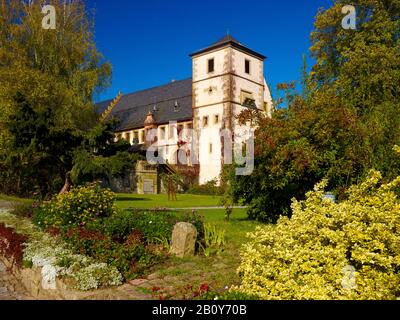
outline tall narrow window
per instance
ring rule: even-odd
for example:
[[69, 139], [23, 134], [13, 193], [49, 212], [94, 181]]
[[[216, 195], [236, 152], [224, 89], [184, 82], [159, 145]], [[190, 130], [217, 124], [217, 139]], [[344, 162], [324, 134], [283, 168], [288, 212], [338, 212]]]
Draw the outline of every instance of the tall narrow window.
[[245, 60], [245, 73], [250, 74], [250, 60], [246, 59]]
[[211, 154], [213, 151], [213, 146], [211, 142], [209, 145], [209, 153]]
[[208, 125], [208, 118], [209, 120], [208, 116], [204, 116], [203, 119], [203, 127], [207, 127]]
[[208, 73], [214, 72], [214, 59], [212, 58], [213, 59], [209, 59], [208, 62]]

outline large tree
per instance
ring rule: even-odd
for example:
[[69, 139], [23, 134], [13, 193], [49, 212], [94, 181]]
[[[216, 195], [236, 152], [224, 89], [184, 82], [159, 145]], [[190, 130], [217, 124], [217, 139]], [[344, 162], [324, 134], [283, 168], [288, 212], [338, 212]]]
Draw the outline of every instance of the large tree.
[[245, 122], [251, 119], [257, 126], [255, 141], [255, 169], [252, 175], [243, 177], [230, 173], [230, 193], [236, 201], [241, 200], [249, 206], [249, 217], [263, 220], [276, 221], [280, 214], [290, 214], [289, 204], [292, 197], [303, 199], [306, 191], [323, 178], [329, 178], [329, 189], [336, 192], [341, 196], [346, 187], [362, 178], [371, 168], [380, 169], [386, 178], [398, 176], [400, 167], [399, 162], [392, 151], [393, 145], [398, 144], [400, 140], [400, 86], [400, 24], [399, 20], [400, 0], [363, 0], [353, 1], [357, 8], [358, 15], [357, 30], [346, 30], [342, 28], [343, 15], [341, 9], [347, 3], [337, 0], [329, 10], [322, 10], [317, 14], [313, 34], [311, 52], [316, 61], [309, 74], [303, 77], [305, 91], [301, 94], [293, 92], [294, 85], [280, 85], [285, 92], [287, 107], [274, 112], [271, 118], [252, 112], [244, 112], [239, 120]]
[[[104, 61], [96, 46], [93, 35], [93, 19], [82, 0], [22, 1], [0, 0], [0, 169], [0, 187], [5, 191], [25, 194], [37, 189], [44, 195], [59, 190], [63, 184], [66, 175], [73, 167], [73, 162], [76, 157], [76, 148], [84, 142], [88, 133], [99, 122], [93, 102], [94, 95], [109, 84], [111, 72], [111, 65]], [[42, 7], [45, 3], [53, 5], [56, 10], [56, 26], [55, 30], [42, 28]]]

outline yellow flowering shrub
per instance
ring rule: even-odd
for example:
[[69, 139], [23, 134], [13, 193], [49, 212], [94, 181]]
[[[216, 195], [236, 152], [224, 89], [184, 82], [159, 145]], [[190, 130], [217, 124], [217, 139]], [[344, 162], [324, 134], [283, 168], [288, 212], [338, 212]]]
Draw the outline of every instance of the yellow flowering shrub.
[[110, 189], [102, 189], [98, 186], [81, 186], [73, 188], [68, 192], [63, 194], [59, 194], [50, 201], [43, 204], [34, 210], [33, 217], [33, 222], [43, 228], [52, 227], [60, 228], [64, 227], [68, 228], [79, 225], [84, 225], [89, 222], [94, 222], [102, 218], [111, 216], [117, 209], [114, 203], [116, 196]]
[[372, 170], [364, 182], [349, 189], [347, 200], [337, 203], [323, 197], [327, 181], [323, 181], [315, 186], [314, 190], [308, 193], [305, 201], [292, 201], [293, 215], [291, 219], [282, 216], [276, 225], [259, 226], [256, 231], [250, 234], [250, 240], [241, 251], [242, 261], [238, 271], [242, 278], [241, 285], [232, 289], [247, 294], [256, 295], [263, 299], [395, 299], [400, 297], [400, 203], [395, 190], [400, 186], [400, 177], [387, 184], [381, 184], [381, 173]]

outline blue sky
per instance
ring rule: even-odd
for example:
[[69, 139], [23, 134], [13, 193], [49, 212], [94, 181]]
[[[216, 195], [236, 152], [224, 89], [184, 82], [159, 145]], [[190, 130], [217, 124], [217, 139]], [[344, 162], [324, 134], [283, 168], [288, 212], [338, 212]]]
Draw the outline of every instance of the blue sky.
[[[86, 0], [87, 6], [95, 9], [95, 38], [98, 48], [113, 66], [112, 86], [94, 99], [99, 101], [115, 97], [119, 90], [125, 94], [167, 83], [174, 79], [178, 80], [191, 77], [191, 60], [189, 54], [199, 49], [206, 47], [226, 35], [227, 31], [244, 45], [267, 56], [265, 64], [265, 77], [273, 90], [273, 94], [276, 98], [275, 88], [278, 83], [299, 79], [303, 53], [307, 54], [310, 46], [309, 36], [313, 28], [314, 17], [320, 7], [328, 8], [333, 0], [248, 0], [244, 1], [230, 0], [146, 0]], [[310, 58], [308, 65], [313, 64]]]

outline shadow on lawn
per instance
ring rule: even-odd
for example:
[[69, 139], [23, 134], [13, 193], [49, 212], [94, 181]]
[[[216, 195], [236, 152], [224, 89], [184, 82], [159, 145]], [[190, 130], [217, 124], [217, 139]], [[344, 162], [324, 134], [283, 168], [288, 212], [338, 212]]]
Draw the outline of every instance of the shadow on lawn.
[[128, 197], [117, 197], [116, 200], [119, 201], [151, 201], [151, 199], [147, 198], [138, 198], [134, 197], [136, 198]]

